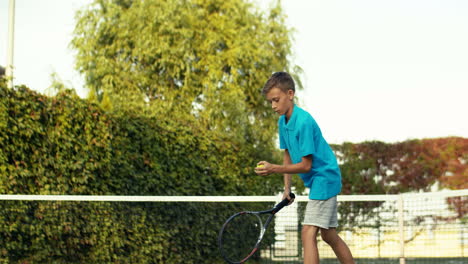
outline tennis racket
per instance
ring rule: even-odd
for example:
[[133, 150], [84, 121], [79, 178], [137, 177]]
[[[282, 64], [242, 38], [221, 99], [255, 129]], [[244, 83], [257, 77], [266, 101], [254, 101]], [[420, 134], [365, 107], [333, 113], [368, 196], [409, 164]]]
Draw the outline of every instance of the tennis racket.
[[[228, 263], [235, 264], [239, 264], [244, 263], [255, 254], [259, 248], [259, 246], [264, 236], [266, 229], [272, 220], [274, 215], [284, 207], [288, 205], [290, 201], [286, 198], [273, 208], [263, 211], [245, 211], [239, 212], [229, 217], [220, 230], [218, 238], [218, 245], [222, 256]], [[264, 223], [262, 222], [261, 215], [270, 215]], [[295, 198], [294, 194], [290, 193], [291, 200]]]

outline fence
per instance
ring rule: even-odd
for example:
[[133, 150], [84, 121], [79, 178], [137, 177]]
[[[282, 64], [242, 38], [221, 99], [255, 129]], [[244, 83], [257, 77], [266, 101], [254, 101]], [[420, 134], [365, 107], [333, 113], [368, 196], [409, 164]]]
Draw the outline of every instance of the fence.
[[[346, 241], [358, 263], [406, 263], [410, 264], [423, 263], [468, 263], [468, 190], [428, 193], [389, 195], [358, 195], [338, 196], [339, 210], [340, 236]], [[22, 227], [14, 232], [26, 232], [23, 236], [33, 240], [23, 245], [34, 245], [34, 240], [46, 244], [53, 240], [68, 239], [72, 235], [64, 233], [80, 220], [82, 229], [89, 225], [102, 226], [103, 230], [95, 229], [77, 233], [73, 237], [86, 236], [85, 240], [91, 243], [92, 233], [108, 232], [107, 226], [117, 225], [124, 218], [129, 218], [133, 222], [138, 221], [148, 228], [153, 224], [147, 219], [166, 219], [158, 217], [177, 205], [183, 208], [189, 205], [204, 205], [203, 214], [207, 221], [191, 219], [201, 217], [191, 213], [185, 214], [191, 230], [203, 228], [210, 237], [204, 240], [215, 252], [216, 230], [220, 228], [227, 215], [237, 210], [249, 210], [253, 208], [267, 208], [280, 200], [281, 196], [89, 196], [54, 195], [0, 195], [0, 234], [1, 238], [10, 237], [12, 228], [21, 222]], [[277, 213], [274, 225], [269, 232], [273, 239], [267, 240], [257, 259], [251, 263], [302, 263], [303, 254], [300, 235], [302, 216], [308, 197], [297, 195], [296, 202]], [[323, 242], [318, 236], [321, 263], [338, 263], [330, 247]], [[169, 256], [163, 256], [159, 260], [144, 261], [137, 253], [125, 252], [127, 257], [131, 256], [133, 263], [178, 263]], [[22, 260], [11, 246], [0, 255], [3, 264]], [[147, 231], [141, 228], [136, 231], [132, 222], [118, 227], [126, 235]], [[38, 251], [29, 251], [22, 246], [21, 252], [29, 259], [34, 259]], [[86, 203], [105, 204], [87, 209]], [[192, 248], [198, 248], [197, 241], [187, 242]], [[49, 218], [60, 218], [63, 223], [53, 223]], [[65, 207], [68, 209], [63, 213], [52, 213]], [[141, 211], [134, 209], [138, 204], [144, 204]], [[151, 242], [145, 241], [145, 245], [152, 243], [157, 244], [159, 240], [155, 239]], [[111, 209], [118, 204], [120, 208], [113, 213]], [[236, 205], [226, 211], [224, 205]], [[124, 229], [131, 225], [132, 231], [127, 233]], [[149, 246], [145, 254], [152, 254]], [[26, 234], [34, 229], [34, 235]], [[170, 219], [166, 226], [171, 227]], [[50, 256], [44, 253], [43, 259]], [[88, 245], [86, 254], [90, 255]], [[69, 217], [78, 217], [77, 221]], [[120, 239], [125, 240], [124, 236], [120, 235]], [[216, 263], [223, 263], [219, 258]], [[144, 246], [138, 246], [139, 250]]]
[[[468, 257], [468, 190], [442, 192], [393, 195], [360, 195], [338, 196], [339, 210], [340, 236], [346, 241], [358, 263], [467, 263]], [[282, 215], [278, 215], [278, 221], [276, 233], [279, 239], [270, 252], [270, 258], [286, 262], [295, 258], [300, 261], [302, 255], [299, 237], [290, 232], [298, 233], [300, 229], [300, 219], [295, 226], [290, 226], [291, 220], [286, 218], [301, 218], [301, 213], [304, 209], [307, 198], [302, 196], [297, 201], [294, 207], [286, 209]], [[322, 263], [338, 263], [332, 250], [318, 237]], [[296, 248], [297, 252], [294, 257], [284, 255], [288, 248]], [[294, 239], [289, 238], [294, 235]]]

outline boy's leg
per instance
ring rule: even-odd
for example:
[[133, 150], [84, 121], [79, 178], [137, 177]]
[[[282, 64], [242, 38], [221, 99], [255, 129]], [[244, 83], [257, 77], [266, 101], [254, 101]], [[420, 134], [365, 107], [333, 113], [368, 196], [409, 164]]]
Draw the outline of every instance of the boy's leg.
[[304, 254], [304, 264], [318, 264], [319, 262], [319, 256], [317, 244], [317, 234], [319, 230], [319, 228], [315, 226], [311, 225], [304, 225], [302, 229], [302, 233], [301, 234], [303, 246]]
[[336, 228], [332, 228], [328, 229], [322, 229], [320, 230], [322, 239], [328, 244], [331, 246], [337, 257], [342, 264], [353, 264], [355, 263], [352, 256], [351, 252], [346, 244], [339, 236], [336, 230]]

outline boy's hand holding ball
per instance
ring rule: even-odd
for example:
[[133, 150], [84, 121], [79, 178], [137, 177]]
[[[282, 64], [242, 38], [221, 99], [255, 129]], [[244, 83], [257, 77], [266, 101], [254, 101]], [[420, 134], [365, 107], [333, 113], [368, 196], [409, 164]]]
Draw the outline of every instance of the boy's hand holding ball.
[[257, 175], [261, 175], [263, 176], [268, 175], [266, 167], [267, 166], [263, 163], [258, 163], [255, 169], [255, 171]]

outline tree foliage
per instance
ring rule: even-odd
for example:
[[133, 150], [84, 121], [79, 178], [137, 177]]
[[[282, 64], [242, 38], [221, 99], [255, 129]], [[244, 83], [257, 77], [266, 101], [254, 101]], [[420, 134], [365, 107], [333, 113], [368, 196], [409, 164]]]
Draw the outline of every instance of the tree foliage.
[[225, 0], [139, 1], [122, 1], [102, 0], [95, 2], [88, 8], [78, 13], [73, 46], [77, 51], [77, 67], [84, 75], [92, 98], [117, 110], [134, 105], [139, 114], [149, 112], [158, 116], [172, 115], [174, 119], [194, 119], [202, 129], [221, 131], [246, 146], [251, 145], [271, 153], [276, 127], [276, 118], [262, 97], [259, 91], [272, 72], [281, 70], [298, 72], [289, 65], [290, 45], [290, 30], [284, 26], [284, 16], [279, 5], [271, 9], [268, 14], [262, 13], [252, 4], [243, 0]]
[[435, 183], [439, 183], [441, 188], [456, 189], [463, 189], [468, 188], [468, 163], [468, 139], [456, 137], [414, 140], [392, 143], [373, 141], [353, 144], [349, 143], [333, 146], [341, 163], [341, 169], [343, 174], [345, 193], [385, 193], [392, 194], [413, 191], [429, 191]]
[[[0, 179], [0, 193], [29, 194], [85, 194], [90, 191], [82, 185], [91, 184], [99, 180], [103, 181], [109, 177], [110, 145], [110, 137], [107, 117], [103, 116], [98, 106], [89, 104], [81, 100], [69, 90], [52, 99], [34, 92], [23, 86], [11, 90], [1, 87], [3, 108], [1, 123], [5, 129], [1, 129], [0, 139], [2, 146], [0, 155], [1, 159], [0, 169], [3, 175]], [[106, 185], [100, 185], [93, 189], [93, 193], [100, 194], [108, 192]]]

